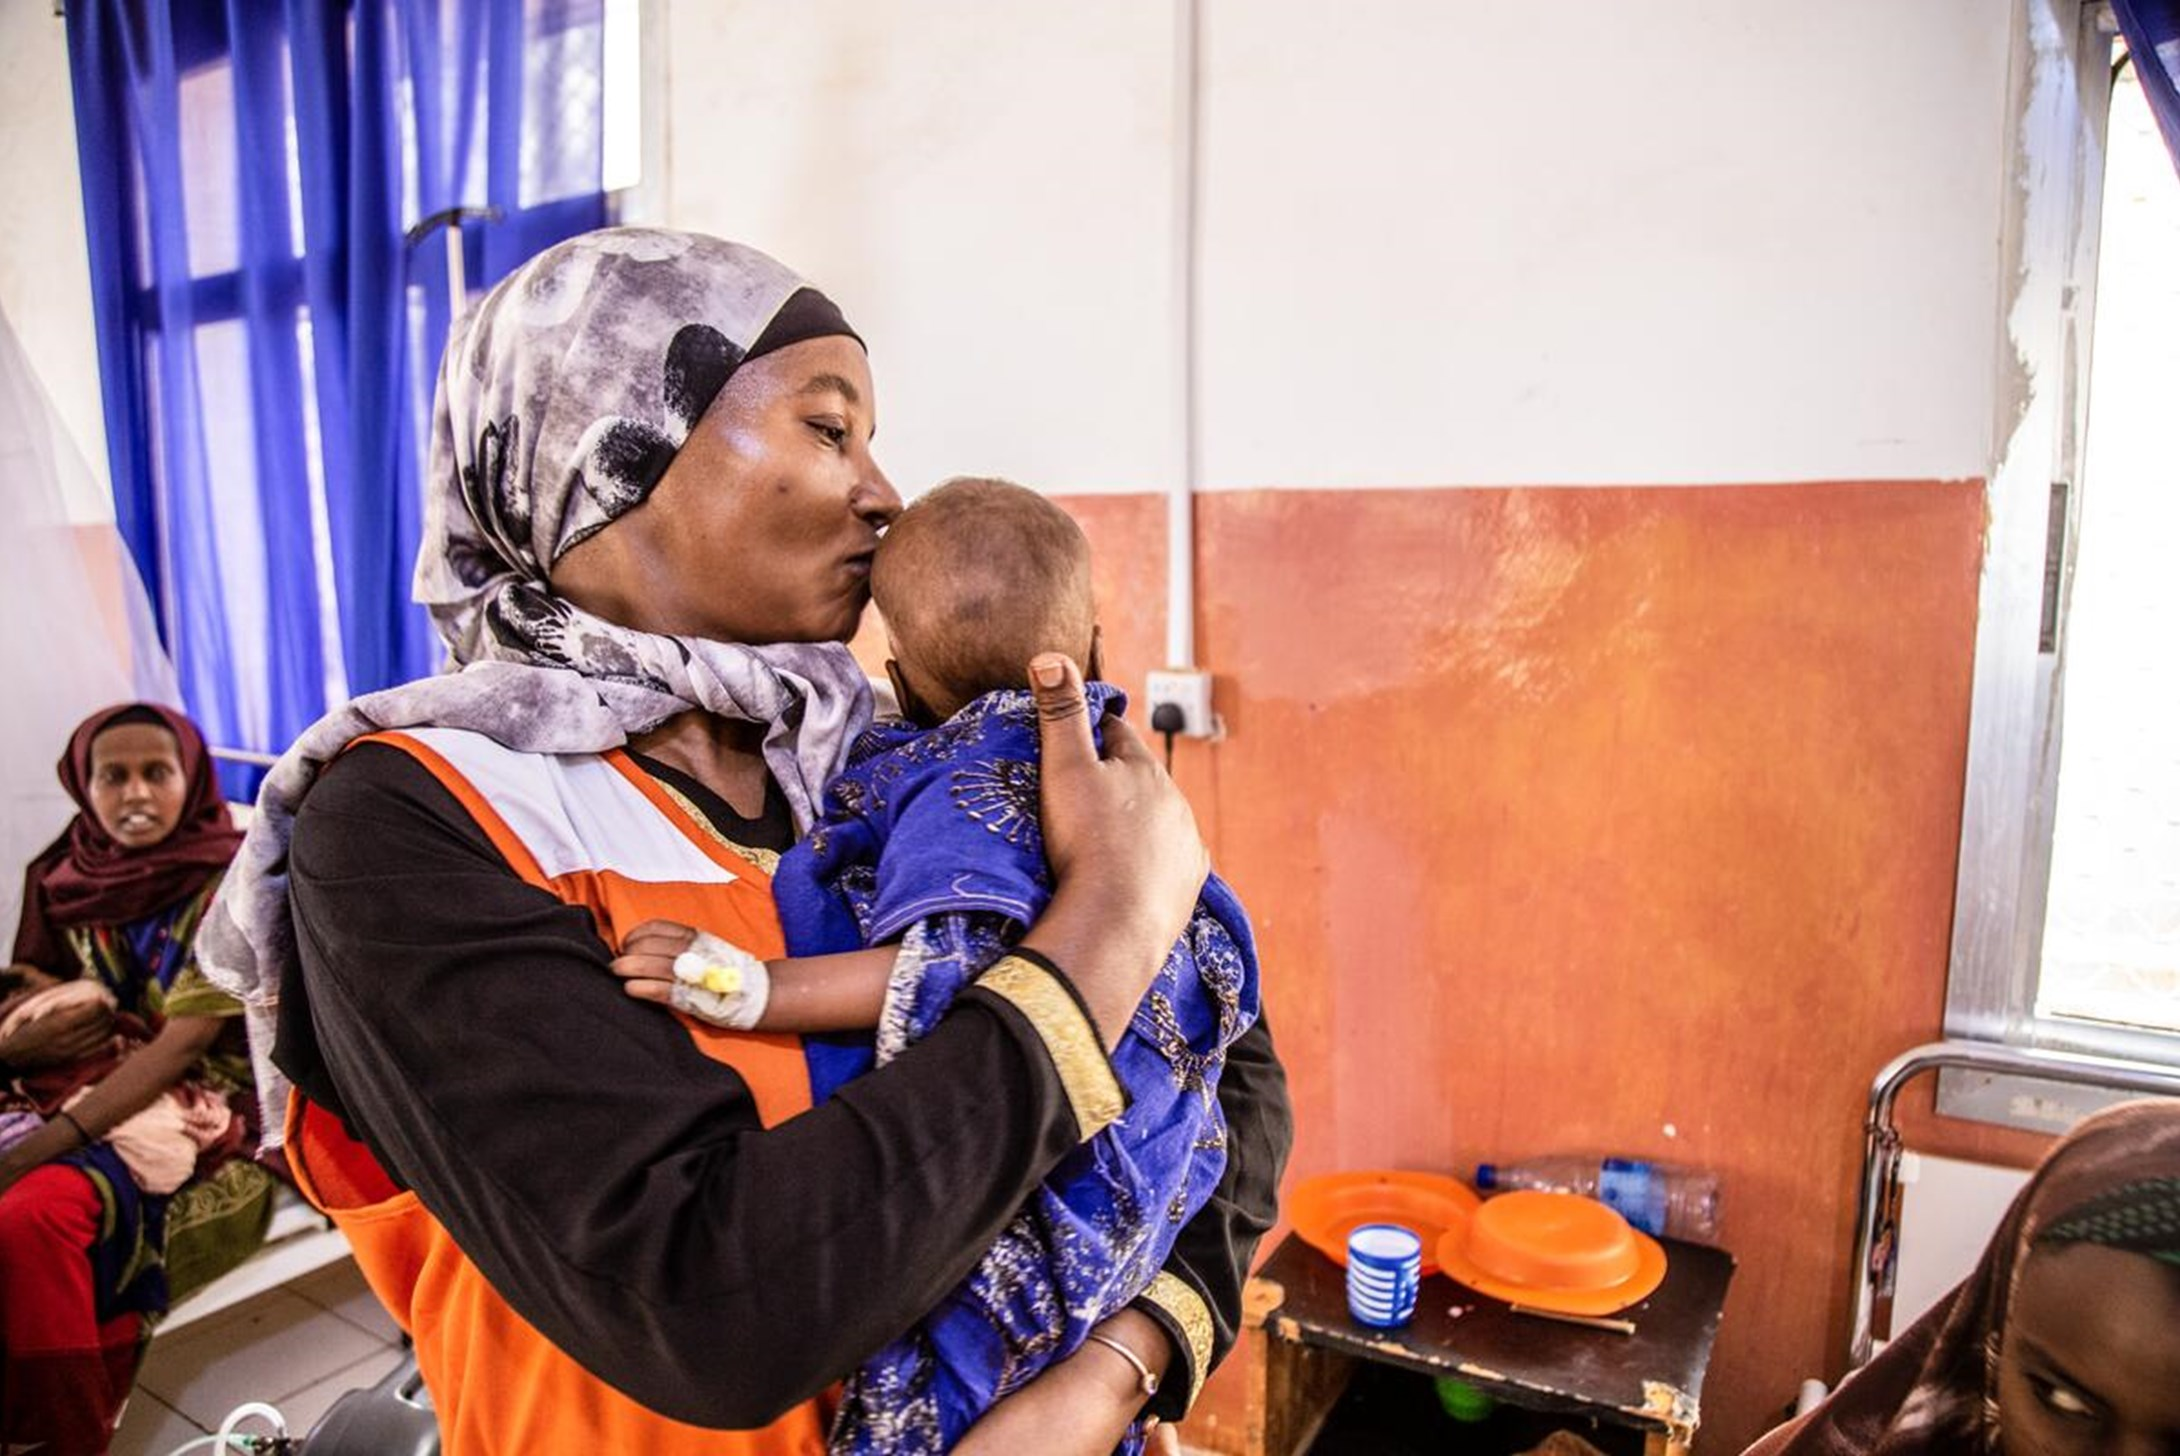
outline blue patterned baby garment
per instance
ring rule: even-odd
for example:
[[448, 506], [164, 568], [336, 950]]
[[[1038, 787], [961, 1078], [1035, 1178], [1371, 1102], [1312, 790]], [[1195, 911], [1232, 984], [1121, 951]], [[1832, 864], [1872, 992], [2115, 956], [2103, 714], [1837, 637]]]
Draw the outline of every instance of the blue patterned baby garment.
[[[1180, 1229], [1210, 1197], [1225, 1168], [1226, 1127], [1215, 1095], [1227, 1048], [1255, 1022], [1259, 1001], [1253, 936], [1239, 901], [1215, 875], [1111, 1059], [1128, 1104], [1119, 1120], [1067, 1155], [965, 1280], [914, 1328], [869, 1359], [849, 1380], [830, 1442], [835, 1453], [939, 1453], [951, 1448], [990, 1406], [1081, 1345], [1091, 1329], [1141, 1294], [1161, 1268]], [[896, 941], [902, 946], [877, 1036], [807, 1038], [814, 1096], [820, 1099], [931, 1031], [952, 1003], [1038, 916], [1052, 893], [1039, 824], [1037, 716], [1029, 693], [1012, 690], [980, 697], [935, 730], [885, 719], [864, 733], [826, 795], [819, 825], [779, 863], [774, 889], [791, 955], [818, 955]], [[1090, 685], [1092, 720], [1126, 705], [1114, 688]]]

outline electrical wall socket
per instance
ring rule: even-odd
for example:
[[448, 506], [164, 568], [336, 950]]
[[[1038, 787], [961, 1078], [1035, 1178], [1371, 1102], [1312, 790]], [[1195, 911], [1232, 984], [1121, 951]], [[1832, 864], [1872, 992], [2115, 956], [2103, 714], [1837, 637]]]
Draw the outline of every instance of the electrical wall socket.
[[1212, 675], [1207, 671], [1196, 669], [1151, 670], [1147, 675], [1146, 694], [1148, 711], [1140, 722], [1146, 729], [1160, 705], [1170, 703], [1180, 708], [1182, 715], [1181, 736], [1210, 739], [1215, 733], [1215, 720], [1212, 708]]

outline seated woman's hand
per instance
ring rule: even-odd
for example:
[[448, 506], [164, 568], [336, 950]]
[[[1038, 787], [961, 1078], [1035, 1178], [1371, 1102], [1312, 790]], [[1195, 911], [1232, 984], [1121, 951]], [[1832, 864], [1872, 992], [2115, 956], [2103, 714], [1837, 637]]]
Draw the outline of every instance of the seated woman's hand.
[[[1095, 748], [1079, 668], [1062, 654], [1044, 654], [1029, 665], [1040, 720], [1042, 825], [1047, 854], [1058, 888], [1053, 906], [1029, 940], [1050, 951], [1069, 973], [1110, 1043], [1118, 1038], [1173, 945], [1186, 928], [1211, 866], [1188, 802], [1130, 726], [1115, 717], [1103, 722], [1104, 755]], [[1093, 939], [1122, 953], [1084, 957], [1071, 942], [1077, 915]]]
[[0, 1044], [0, 1062], [26, 1071], [65, 1065], [106, 1050], [115, 1031], [115, 1012], [111, 1001], [87, 997], [68, 1002], [47, 1013], [18, 1026]]
[[3, 1020], [21, 1004], [37, 992], [59, 983], [58, 979], [29, 963], [14, 963], [0, 971], [0, 1020]]

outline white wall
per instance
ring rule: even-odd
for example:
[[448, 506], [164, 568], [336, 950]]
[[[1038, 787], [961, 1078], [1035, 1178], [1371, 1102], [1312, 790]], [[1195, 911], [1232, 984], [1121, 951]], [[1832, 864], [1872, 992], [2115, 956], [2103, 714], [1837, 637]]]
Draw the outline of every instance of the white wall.
[[1909, 1152], [1902, 1159], [1903, 1200], [1890, 1333], [1903, 1333], [1913, 1322], [1972, 1272], [2013, 1199], [2028, 1180], [2028, 1172]]
[[5, 313], [61, 426], [56, 452], [69, 467], [62, 470], [68, 512], [80, 521], [110, 521], [113, 515], [98, 374], [83, 213], [63, 23], [44, 0], [0, 0], [0, 196], [10, 200], [0, 211], [0, 311]]
[[[1203, 0], [1201, 119], [1201, 442], [1207, 487], [1684, 483], [1983, 476], [1989, 470], [2009, 29], [1982, 0], [1837, 0], [1822, 6], [1687, 0], [1524, 7], [1409, 0]], [[1153, 1], [1056, 7], [959, 0], [882, 7], [848, 1], [667, 0], [669, 138], [661, 219], [767, 245], [837, 293], [873, 344], [884, 418], [880, 455], [909, 488], [960, 470], [995, 470], [1060, 491], [1162, 489], [1180, 466], [1175, 407], [1174, 6]]]
[[952, 473], [992, 471], [1058, 490], [1149, 489], [1178, 468], [1173, 341], [1172, 11], [1164, 4], [1021, 5], [1014, 0], [952, 0], [876, 7], [859, 0], [806, 0], [794, 5], [671, 0], [666, 17], [669, 114], [663, 222], [725, 235], [772, 251], [832, 294], [871, 345], [879, 393], [880, 458], [905, 490], [921, 489]]
[[[1979, 0], [1754, 7], [1711, 0], [1527, 8], [1403, 0], [1202, 0], [1201, 443], [1208, 487], [1688, 482], [1975, 476], [1989, 472], [2009, 29]], [[972, 0], [877, 6], [854, 0], [663, 0], [666, 156], [650, 216], [766, 245], [836, 294], [872, 342], [881, 389], [881, 457], [911, 490], [958, 470], [997, 471], [1058, 491], [1162, 489], [1179, 471], [1173, 4], [1160, 0], [1055, 7]], [[9, 0], [0, 9], [0, 194], [35, 201], [0, 213], [0, 299], [91, 478], [70, 494], [85, 519], [110, 514], [62, 25], [39, 0]]]
[[1833, 0], [1817, 6], [1682, 0], [1537, 6], [1312, 0], [1207, 0], [1204, 392], [1206, 472], [1213, 485], [1639, 484], [1977, 476], [1988, 471], [2009, 33], [1985, 0]]

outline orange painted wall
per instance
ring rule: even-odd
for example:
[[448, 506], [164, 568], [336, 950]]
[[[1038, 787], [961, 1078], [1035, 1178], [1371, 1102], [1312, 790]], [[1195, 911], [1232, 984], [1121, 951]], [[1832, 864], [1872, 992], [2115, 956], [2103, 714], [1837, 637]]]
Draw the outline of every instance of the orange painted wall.
[[[1745, 487], [1211, 493], [1197, 501], [1199, 657], [1215, 669], [1226, 742], [1181, 745], [1175, 764], [1221, 867], [1249, 904], [1262, 942], [1267, 998], [1299, 1114], [1293, 1175], [1380, 1164], [1444, 1169], [1566, 1148], [1666, 1157], [1716, 1168], [1726, 1181], [1725, 1241], [1741, 1264], [1706, 1396], [1704, 1450], [1732, 1453], [1761, 1430], [1806, 1374], [1831, 1370], [1842, 1334], [1863, 1092], [1885, 1058], [1940, 1031], [1960, 808], [1985, 497], [1979, 481]], [[1114, 678], [1135, 691], [1162, 649], [1164, 504], [1160, 498], [1067, 497], [1096, 545]]]

